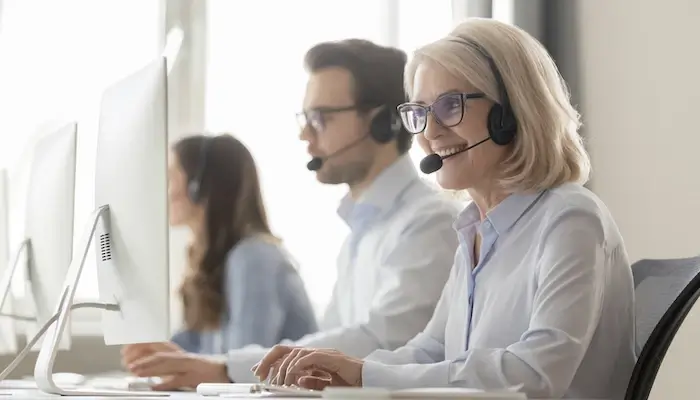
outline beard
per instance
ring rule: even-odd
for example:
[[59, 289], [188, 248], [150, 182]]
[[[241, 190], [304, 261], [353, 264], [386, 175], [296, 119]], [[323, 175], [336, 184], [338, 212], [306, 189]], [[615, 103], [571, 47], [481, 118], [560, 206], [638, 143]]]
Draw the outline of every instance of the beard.
[[317, 173], [317, 178], [319, 182], [326, 184], [347, 184], [351, 185], [365, 180], [369, 173], [371, 168], [371, 159], [367, 160], [346, 162], [341, 165], [325, 164]]

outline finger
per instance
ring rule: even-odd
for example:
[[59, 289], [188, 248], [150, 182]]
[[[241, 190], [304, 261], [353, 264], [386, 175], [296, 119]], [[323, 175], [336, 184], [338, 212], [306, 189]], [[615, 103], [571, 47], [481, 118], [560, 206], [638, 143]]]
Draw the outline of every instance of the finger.
[[293, 348], [288, 346], [276, 345], [260, 360], [259, 365], [255, 372], [255, 374], [260, 380], [264, 380], [268, 378], [270, 367], [282, 357], [290, 352]]
[[302, 351], [300, 348], [296, 348], [282, 358], [275, 377], [273, 384], [280, 385], [284, 384], [287, 374], [287, 370], [289, 366], [291, 361]]
[[273, 364], [270, 368], [267, 380], [265, 381], [269, 384], [273, 384], [278, 373], [280, 362], [279, 360]]
[[314, 369], [309, 371], [309, 372], [305, 375], [315, 377], [321, 379], [325, 379], [329, 381], [332, 381], [332, 376], [329, 372], [319, 369]]
[[314, 390], [322, 390], [331, 384], [330, 379], [320, 377], [312, 376], [301, 376], [297, 381], [297, 385], [303, 388]]
[[[182, 351], [182, 349], [180, 346], [173, 342], [163, 342], [158, 344], [158, 346], [156, 346], [156, 350], [159, 351]], [[159, 347], [163, 349], [162, 350], [158, 349]]]
[[160, 383], [155, 385], [151, 386], [151, 389], [157, 391], [174, 391], [187, 386], [185, 383], [185, 375], [175, 375], [164, 377]]
[[289, 385], [295, 385], [298, 379], [305, 371], [302, 371], [302, 374], [296, 373], [292, 371], [290, 367], [295, 364], [298, 359], [311, 352], [310, 350], [301, 350], [291, 355], [288, 357], [286, 365], [282, 365], [285, 371], [285, 376], [284, 381], [280, 384]]
[[313, 351], [296, 360], [294, 364], [290, 368], [293, 373], [299, 374], [306, 369], [320, 369], [331, 373], [335, 373], [339, 374], [342, 361], [343, 355], [336, 353], [330, 353], [322, 351]]
[[126, 364], [130, 364], [140, 358], [142, 358], [153, 353], [153, 351], [150, 346], [140, 345], [130, 345], [122, 348], [121, 350], [122, 362]]
[[129, 370], [134, 374], [141, 377], [154, 376], [164, 376], [187, 372], [189, 364], [186, 357], [182, 357], [180, 354], [174, 353], [156, 353], [152, 355], [141, 359], [129, 365]]
[[141, 360], [150, 356], [154, 354], [155, 353], [149, 352], [145, 352], [143, 353], [135, 354], [128, 357], [123, 357], [121, 361], [123, 366], [125, 367], [129, 367], [129, 365], [136, 363]]

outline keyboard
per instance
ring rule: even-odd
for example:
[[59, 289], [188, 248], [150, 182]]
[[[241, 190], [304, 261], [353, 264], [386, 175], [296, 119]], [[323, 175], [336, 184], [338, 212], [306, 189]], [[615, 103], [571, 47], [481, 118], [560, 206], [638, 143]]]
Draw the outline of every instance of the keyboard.
[[287, 386], [263, 384], [212, 383], [202, 383], [197, 386], [197, 394], [201, 396], [217, 396], [226, 397], [226, 395], [260, 394], [281, 395], [285, 397], [321, 397], [321, 391], [312, 390], [294, 386]]
[[162, 378], [156, 377], [135, 377], [129, 376], [124, 378], [98, 377], [87, 380], [84, 386], [95, 389], [103, 389], [123, 391], [152, 391], [151, 387], [160, 383]]

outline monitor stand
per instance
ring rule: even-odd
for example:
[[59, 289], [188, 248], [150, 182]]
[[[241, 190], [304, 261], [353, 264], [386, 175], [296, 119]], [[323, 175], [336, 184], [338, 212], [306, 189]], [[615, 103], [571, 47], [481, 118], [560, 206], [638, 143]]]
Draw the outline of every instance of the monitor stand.
[[84, 264], [98, 224], [103, 224], [105, 231], [109, 232], [109, 205], [99, 207], [93, 211], [84, 230], [79, 249], [81, 250], [80, 257], [74, 257], [69, 267], [59, 303], [57, 307], [57, 321], [48, 328], [35, 365], [34, 375], [37, 386], [41, 391], [51, 394], [67, 396], [93, 396], [116, 397], [166, 397], [170, 395], [166, 392], [129, 391], [90, 389], [61, 388], [53, 380], [53, 372], [55, 359], [59, 348], [60, 339], [64, 333]]
[[[0, 311], [4, 310], [12, 295], [12, 282], [19, 266], [22, 254], [26, 253], [27, 257], [25, 278], [26, 288], [34, 295], [35, 293], [30, 290], [32, 286], [31, 277], [32, 275], [29, 270], [31, 263], [31, 239], [25, 239], [20, 244], [18, 249], [14, 254], [13, 261], [8, 267], [0, 279]], [[0, 316], [2, 318], [11, 318], [19, 321], [30, 322], [36, 322], [39, 320], [38, 316], [8, 314], [3, 312]], [[38, 302], [36, 297], [33, 297], [35, 313]]]

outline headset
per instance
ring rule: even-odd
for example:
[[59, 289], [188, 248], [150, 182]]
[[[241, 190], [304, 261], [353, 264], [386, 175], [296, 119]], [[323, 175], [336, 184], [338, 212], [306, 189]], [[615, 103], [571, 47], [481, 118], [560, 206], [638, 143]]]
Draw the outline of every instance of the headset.
[[499, 94], [499, 102], [495, 102], [491, 108], [487, 117], [487, 128], [490, 139], [495, 143], [499, 145], [506, 145], [512, 142], [516, 135], [518, 127], [517, 119], [512, 109], [503, 78], [493, 59], [487, 51], [480, 45], [472, 40], [457, 36], [450, 39], [450, 41], [468, 46], [477, 51], [488, 63], [495, 80]]
[[198, 165], [195, 173], [188, 182], [187, 189], [188, 195], [191, 201], [196, 204], [201, 202], [203, 198], [202, 187], [202, 182], [204, 178], [209, 150], [213, 138], [202, 136], [202, 143], [200, 147], [200, 153]]
[[347, 151], [357, 146], [370, 136], [375, 142], [382, 144], [388, 143], [395, 139], [400, 134], [404, 128], [400, 117], [394, 108], [384, 105], [372, 119], [370, 125], [368, 134], [363, 136], [330, 154], [323, 157], [313, 157], [307, 164], [307, 169], [311, 171], [316, 171], [320, 169], [325, 161], [342, 154]]
[[401, 119], [397, 112], [391, 107], [384, 105], [373, 118], [370, 125], [369, 134], [375, 142], [382, 144], [388, 143], [395, 139], [400, 133], [403, 128]]

